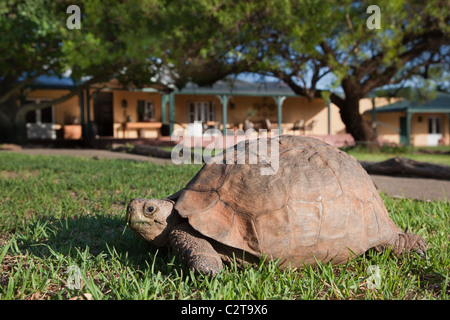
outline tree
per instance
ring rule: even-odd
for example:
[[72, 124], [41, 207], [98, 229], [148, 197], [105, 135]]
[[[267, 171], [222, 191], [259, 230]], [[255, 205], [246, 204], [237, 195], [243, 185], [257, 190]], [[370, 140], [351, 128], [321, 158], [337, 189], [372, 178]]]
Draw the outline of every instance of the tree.
[[[373, 90], [387, 85], [402, 84], [413, 76], [430, 76], [439, 64], [448, 69], [449, 49], [449, 19], [444, 1], [431, 0], [424, 3], [412, 0], [383, 0], [376, 3], [380, 10], [380, 29], [369, 29], [373, 25], [377, 28], [376, 17], [365, 11], [373, 2], [325, 0], [321, 1], [303, 0], [281, 1], [277, 0], [243, 1], [221, 0], [186, 0], [181, 3], [168, 0], [137, 0], [126, 2], [115, 0], [76, 0], [81, 12], [81, 29], [69, 29], [65, 23], [69, 16], [65, 11], [75, 1], [65, 0], [8, 0], [0, 3], [0, 101], [0, 139], [5, 140], [5, 133], [14, 132], [8, 139], [25, 140], [25, 114], [30, 110], [56, 104], [76, 95], [93, 83], [100, 83], [116, 76], [123, 85], [154, 86], [162, 90], [173, 90], [174, 85], [181, 89], [189, 80], [203, 85], [212, 83], [228, 75], [246, 71], [275, 76], [284, 81], [297, 93], [312, 98], [321, 96], [332, 89], [329, 99], [340, 108], [341, 117], [347, 129], [357, 141], [375, 142], [375, 134], [370, 124], [364, 121], [359, 112], [359, 101]], [[41, 74], [61, 75], [69, 71], [77, 86], [66, 95], [56, 100], [40, 104], [23, 104], [25, 89]], [[333, 91], [339, 86], [343, 94]]]
[[[0, 46], [2, 54], [0, 60], [0, 140], [25, 141], [25, 115], [29, 111], [60, 103], [78, 94], [93, 84], [105, 82], [114, 76], [125, 86], [153, 86], [161, 90], [171, 91], [174, 86], [182, 87], [188, 80], [203, 84], [215, 82], [229, 74], [239, 72], [241, 65], [247, 65], [246, 60], [234, 64], [226, 54], [232, 47], [225, 41], [213, 47], [215, 27], [219, 28], [214, 1], [186, 1], [182, 4], [171, 1], [142, 0], [129, 2], [114, 0], [81, 0], [75, 2], [81, 13], [81, 29], [69, 29], [66, 23], [71, 16], [66, 10], [75, 1], [33, 0], [12, 0], [0, 3]], [[60, 98], [40, 104], [22, 102], [26, 100], [26, 88], [40, 75], [53, 75], [60, 76], [69, 72], [77, 86]]]
[[[243, 29], [240, 36], [243, 41], [233, 54], [253, 62], [249, 71], [277, 77], [285, 82], [297, 93], [311, 98], [322, 97], [323, 91], [332, 91], [328, 98], [340, 109], [340, 114], [348, 132], [358, 141], [373, 143], [377, 140], [371, 124], [362, 119], [359, 109], [359, 100], [371, 93], [374, 89], [389, 85], [400, 85], [414, 76], [428, 77], [436, 64], [448, 71], [450, 53], [448, 4], [444, 1], [412, 1], [400, 0], [376, 1], [377, 6], [380, 10], [380, 16], [374, 16], [375, 11], [366, 11], [375, 1], [325, 0], [321, 1], [300, 0], [287, 2], [266, 0], [257, 2], [243, 2], [238, 5], [242, 8], [233, 10], [236, 21], [246, 21], [247, 27]], [[380, 29], [374, 28], [375, 22], [379, 22]], [[336, 87], [340, 87], [341, 94], [335, 92]]]
[[[107, 4], [97, 6], [100, 1], [88, 1], [80, 3], [83, 12], [91, 16], [91, 20], [83, 19], [81, 29], [69, 29], [65, 23], [69, 16], [66, 12], [67, 7], [72, 4], [71, 1], [20, 0], [1, 2], [0, 7], [0, 31], [2, 35], [0, 42], [1, 53], [0, 60], [0, 125], [3, 129], [0, 133], [3, 139], [23, 142], [25, 138], [25, 116], [28, 111], [46, 107], [67, 100], [94, 83], [103, 82], [107, 80], [113, 75], [120, 72], [125, 66], [133, 65], [132, 59], [124, 58], [127, 48], [118, 37], [117, 30], [122, 27], [112, 21], [117, 18], [117, 12], [108, 11]], [[60, 76], [67, 71], [71, 71], [71, 76], [78, 86], [62, 97], [55, 100], [40, 104], [31, 103], [21, 104], [26, 98], [24, 89], [32, 83], [39, 76], [49, 74]], [[101, 20], [93, 18], [99, 15], [103, 16]]]

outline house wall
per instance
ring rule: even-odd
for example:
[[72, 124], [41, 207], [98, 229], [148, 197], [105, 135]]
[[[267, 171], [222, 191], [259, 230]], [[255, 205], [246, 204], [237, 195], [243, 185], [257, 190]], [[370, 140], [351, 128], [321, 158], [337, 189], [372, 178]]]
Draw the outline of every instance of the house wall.
[[[392, 98], [376, 97], [374, 101], [375, 103], [375, 108], [377, 108], [390, 104], [394, 103], [402, 99], [398, 98]], [[360, 113], [362, 114], [368, 110], [371, 110], [373, 107], [373, 103], [371, 98], [365, 98], [360, 100], [359, 107]]]
[[[202, 101], [207, 102], [209, 101], [217, 103], [217, 118], [220, 123], [222, 122], [222, 108], [220, 100], [218, 97], [210, 95], [175, 95], [175, 107], [174, 111], [175, 115], [175, 121], [182, 124], [187, 128], [188, 120], [188, 106], [189, 102], [198, 102]], [[169, 121], [169, 106], [167, 106], [167, 121]], [[230, 116], [229, 111], [228, 113], [228, 119]]]
[[[55, 122], [57, 124], [65, 125], [66, 124], [72, 124], [75, 117], [80, 122], [80, 113], [79, 100], [78, 96], [74, 96], [68, 100], [55, 106], [54, 110]], [[33, 90], [27, 97], [27, 99], [54, 99], [59, 98], [69, 93], [69, 90]]]
[[[113, 94], [113, 99], [114, 137], [123, 138], [122, 123], [126, 121], [126, 116], [131, 116], [133, 121], [138, 119], [137, 107], [138, 100], [149, 100], [153, 101], [155, 109], [155, 117], [157, 121], [161, 121], [161, 95], [157, 93], [137, 92], [122, 90], [110, 90]], [[63, 125], [72, 124], [75, 118], [81, 123], [81, 116], [79, 96], [77, 95], [62, 103], [55, 106], [55, 123]], [[29, 99], [54, 99], [59, 98], [69, 93], [69, 90], [40, 90], [33, 90], [27, 97]], [[90, 118], [93, 123], [94, 119], [94, 99], [95, 89], [90, 89], [90, 96], [91, 101], [90, 108]], [[157, 131], [155, 130], [144, 130], [144, 137], [157, 137]], [[127, 138], [136, 138], [138, 135], [136, 130], [130, 130], [127, 134]], [[122, 106], [122, 100], [126, 99], [128, 107], [125, 110]], [[87, 114], [85, 114], [85, 123], [87, 123]], [[88, 97], [84, 96], [85, 104]]]
[[411, 124], [411, 144], [418, 147], [424, 146], [428, 146], [428, 118], [432, 116], [437, 116], [441, 117], [442, 121], [442, 133], [444, 140], [444, 144], [449, 145], [450, 134], [449, 129], [449, 118], [446, 114], [430, 113], [418, 113], [412, 115]]
[[[324, 135], [328, 134], [328, 111], [327, 106], [323, 99], [319, 99], [317, 98], [310, 101], [304, 97], [292, 97], [285, 100], [283, 107], [283, 133], [291, 133], [291, 129], [295, 122], [303, 119], [306, 125], [315, 119], [316, 122], [312, 130], [305, 132], [306, 134], [319, 135]], [[333, 104], [331, 107], [331, 133], [334, 134], [339, 132], [344, 127], [336, 108]]]
[[[324, 135], [328, 134], [328, 112], [327, 107], [322, 99], [317, 98], [310, 101], [304, 97], [288, 97], [283, 101], [282, 118], [282, 125], [283, 133], [293, 133], [291, 129], [296, 121], [303, 119], [307, 125], [311, 120], [316, 120], [316, 123], [312, 130], [307, 132], [307, 134], [318, 135]], [[270, 97], [246, 96], [234, 96], [229, 99], [227, 110], [227, 127], [232, 128], [242, 128], [243, 121], [247, 118], [251, 121], [256, 122], [268, 119], [273, 123], [277, 124], [277, 106], [275, 100]], [[175, 96], [175, 121], [181, 123], [186, 128], [188, 124], [188, 103], [198, 101], [214, 101], [217, 105], [217, 119], [220, 124], [222, 123], [222, 106], [219, 98], [215, 96], [203, 95], [183, 95], [179, 94]], [[345, 133], [345, 127], [340, 118], [339, 109], [333, 104], [331, 104], [331, 134]], [[257, 111], [255, 115], [248, 116], [251, 110]], [[181, 127], [176, 125], [174, 129], [181, 129]]]
[[[405, 116], [405, 112], [391, 112], [389, 113], [377, 113], [376, 117], [378, 122], [377, 129], [378, 135], [381, 136], [384, 141], [389, 143], [400, 144], [400, 136], [399, 132], [400, 128], [400, 117]], [[368, 121], [372, 121], [372, 114], [366, 114], [362, 117]]]
[[[328, 135], [328, 108], [322, 99], [317, 98], [310, 101], [304, 97], [288, 97], [283, 101], [282, 118], [282, 134], [293, 134], [291, 129], [295, 122], [303, 119], [307, 125], [311, 120], [316, 120], [315, 128], [305, 133], [312, 135]], [[114, 137], [119, 138], [123, 137], [122, 123], [126, 121], [126, 117], [131, 116], [133, 123], [138, 117], [137, 108], [138, 100], [151, 100], [154, 104], [156, 121], [161, 122], [162, 118], [161, 110], [162, 94], [154, 93], [122, 90], [112, 89], [113, 101]], [[242, 128], [242, 123], [246, 119], [249, 110], [253, 110], [259, 107], [259, 112], [248, 119], [252, 121], [259, 121], [267, 118], [277, 124], [277, 109], [275, 100], [270, 97], [246, 96], [234, 96], [229, 99], [227, 110], [228, 128]], [[175, 121], [179, 123], [174, 126], [175, 130], [184, 131], [188, 125], [188, 103], [192, 101], [214, 101], [217, 106], [217, 120], [222, 125], [222, 107], [219, 97], [212, 95], [190, 95], [176, 94], [175, 99]], [[400, 144], [400, 134], [393, 128], [400, 128], [400, 117], [405, 116], [403, 112], [393, 112], [389, 113], [377, 113], [377, 120], [382, 123], [376, 128], [385, 141]], [[74, 118], [81, 122], [79, 96], [75, 96], [55, 107], [55, 123], [63, 125], [73, 124]], [[439, 114], [413, 114], [411, 124], [411, 143], [416, 146], [426, 146], [428, 142], [428, 117]], [[340, 117], [339, 108], [332, 103], [330, 107], [331, 125], [331, 134], [340, 134], [345, 133], [345, 126]], [[31, 92], [27, 98], [56, 99], [70, 92], [67, 90], [47, 90], [39, 89]], [[450, 140], [450, 118], [445, 114], [440, 114], [442, 118], [443, 135], [447, 145]], [[372, 109], [372, 99], [361, 99], [360, 104], [360, 113]], [[374, 103], [377, 108], [396, 101], [396, 99], [376, 98]], [[91, 89], [90, 119], [94, 122], [94, 109], [93, 96], [96, 89]], [[144, 137], [157, 137], [158, 130], [144, 130]], [[138, 136], [136, 130], [131, 130], [127, 132], [126, 138], [134, 138]], [[371, 121], [373, 116], [369, 113], [363, 116], [366, 120]], [[127, 109], [122, 108], [122, 100], [127, 100]], [[169, 106], [167, 103], [166, 118], [169, 122]], [[85, 113], [85, 123], [88, 117]]]
[[[131, 116], [132, 122], [136, 122], [138, 119], [138, 100], [148, 100], [153, 102], [155, 114], [155, 121], [161, 122], [162, 117], [161, 110], [161, 94], [157, 93], [141, 92], [137, 92], [122, 90], [113, 90], [113, 101], [114, 137], [119, 138], [124, 138], [124, 133], [121, 125], [128, 120], [126, 119]], [[144, 130], [142, 133], [142, 137], [153, 138], [158, 136], [158, 130]], [[137, 130], [130, 130], [126, 132], [126, 138], [137, 138], [138, 134]], [[127, 101], [127, 107], [123, 109], [122, 103], [123, 99]]]
[[[379, 108], [389, 104], [394, 103], [402, 99], [396, 98], [375, 98], [374, 102], [371, 98], [365, 98], [360, 100], [360, 106], [359, 110], [365, 120], [372, 121], [372, 114], [368, 112], [368, 113], [364, 115], [364, 112], [369, 111], [373, 109], [373, 103], [375, 103], [375, 108]], [[392, 126], [399, 128], [399, 119], [397, 119], [400, 113], [390, 113], [386, 115], [382, 113], [377, 113], [377, 120], [387, 124], [387, 125]], [[395, 130], [387, 128], [383, 126], [379, 126], [379, 130], [388, 136], [395, 135]], [[393, 114], [394, 119], [390, 119], [389, 114]], [[399, 140], [399, 137], [396, 138]]]
[[[406, 112], [384, 112], [376, 114], [378, 124], [377, 129], [378, 133], [382, 138], [385, 141], [389, 143], [400, 144], [400, 117], [406, 117]], [[411, 132], [410, 143], [414, 146], [428, 146], [428, 116], [438, 115], [440, 114], [427, 113], [423, 114], [417, 113], [419, 114], [412, 114], [411, 121]], [[378, 108], [388, 104], [394, 103], [400, 100], [400, 98], [375, 98], [375, 107]], [[442, 117], [443, 131], [443, 136], [448, 145], [449, 137], [449, 122], [447, 117], [444, 113], [439, 115]], [[362, 99], [360, 102], [360, 112], [362, 113], [373, 108], [371, 99]], [[368, 113], [363, 116], [367, 121], [372, 121], [372, 114]]]
[[413, 114], [411, 118], [411, 144], [415, 146], [427, 146], [428, 142], [428, 118], [429, 114]]
[[[444, 144], [449, 145], [450, 137], [450, 122], [449, 118], [446, 114], [432, 113], [414, 113], [411, 117], [411, 134], [410, 141], [411, 145], [418, 147], [428, 146], [428, 118], [432, 116], [440, 116], [442, 120], [442, 129], [444, 141]], [[399, 131], [400, 127], [400, 117], [406, 117], [406, 112], [384, 112], [382, 113], [377, 113], [377, 120], [379, 123], [377, 127], [378, 133], [386, 142], [397, 144], [400, 144], [400, 135]], [[371, 121], [372, 119], [372, 114], [365, 114], [364, 119]], [[395, 128], [399, 129], [395, 130]]]
[[[282, 129], [285, 134], [293, 133], [291, 129], [295, 121], [303, 119], [306, 124], [313, 120], [317, 120], [315, 126], [306, 134], [317, 135], [328, 135], [328, 110], [323, 100], [317, 98], [310, 101], [304, 97], [287, 97], [283, 103], [282, 116]], [[162, 117], [161, 110], [162, 96], [158, 93], [136, 92], [124, 90], [111, 90], [113, 97], [114, 136], [118, 138], [123, 138], [122, 123], [126, 121], [126, 117], [131, 116], [133, 122], [138, 118], [137, 109], [137, 100], [150, 100], [154, 102], [156, 120], [161, 121]], [[277, 124], [277, 110], [275, 100], [270, 97], [246, 96], [233, 96], [229, 101], [227, 112], [228, 128], [241, 127], [247, 115], [247, 111], [260, 106], [260, 110], [255, 116], [248, 118], [253, 121], [259, 121], [267, 118]], [[211, 95], [187, 95], [177, 94], [175, 98], [175, 121], [181, 124], [175, 124], [175, 129], [186, 129], [188, 124], [188, 101], [214, 101], [217, 105], [217, 119], [222, 124], [222, 106], [219, 98]], [[55, 109], [55, 122], [59, 124], [72, 124], [75, 116], [81, 123], [79, 97], [76, 96], [58, 105]], [[331, 134], [345, 133], [345, 127], [340, 118], [339, 109], [331, 103]], [[29, 94], [29, 98], [57, 98], [67, 94], [68, 90], [36, 90]], [[94, 122], [94, 99], [95, 89], [90, 89], [91, 102], [90, 107], [90, 119]], [[126, 133], [127, 138], [137, 138], [137, 132], [132, 130]], [[145, 130], [144, 137], [155, 137], [157, 132]], [[127, 109], [122, 108], [122, 102], [125, 98], [127, 102]], [[167, 122], [169, 119], [169, 108], [167, 104], [166, 115]], [[85, 122], [87, 122], [87, 114], [85, 114]], [[231, 102], [235, 104], [231, 109]]]

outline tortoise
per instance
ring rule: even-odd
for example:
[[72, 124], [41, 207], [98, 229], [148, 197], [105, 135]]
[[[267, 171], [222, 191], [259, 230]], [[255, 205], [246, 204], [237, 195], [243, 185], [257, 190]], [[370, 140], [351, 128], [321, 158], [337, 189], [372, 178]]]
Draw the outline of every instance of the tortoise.
[[[427, 244], [421, 236], [403, 231], [394, 224], [370, 177], [355, 158], [333, 146], [314, 138], [288, 135], [275, 137], [278, 154], [278, 169], [271, 174], [262, 175], [260, 168], [272, 166], [260, 157], [256, 164], [236, 162], [238, 152], [245, 152], [245, 160], [249, 160], [250, 140], [243, 141], [227, 149], [219, 157], [225, 159], [230, 152], [235, 154], [233, 163], [206, 163], [188, 184], [178, 192], [164, 199], [134, 199], [128, 204], [126, 219], [132, 230], [147, 241], [157, 246], [170, 246], [188, 267], [203, 274], [215, 275], [223, 269], [223, 263], [237, 262], [240, 267], [244, 262], [257, 263], [262, 258], [275, 260], [281, 270], [287, 267], [296, 268], [315, 264], [319, 261], [326, 263], [341, 264], [373, 248], [379, 251], [389, 248], [395, 256], [411, 250], [425, 255]], [[268, 144], [267, 155], [274, 149], [272, 144]]]

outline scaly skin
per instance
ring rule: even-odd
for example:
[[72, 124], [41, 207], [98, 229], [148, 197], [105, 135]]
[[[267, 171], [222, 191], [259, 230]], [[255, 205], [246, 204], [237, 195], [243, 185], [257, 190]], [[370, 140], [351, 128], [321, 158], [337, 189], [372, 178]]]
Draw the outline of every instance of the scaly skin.
[[192, 269], [206, 275], [216, 275], [223, 269], [221, 258], [220, 256], [209, 242], [205, 239], [187, 223], [181, 223], [173, 228], [169, 234], [169, 242], [171, 247], [182, 259], [187, 266]]
[[427, 247], [426, 241], [420, 236], [416, 234], [408, 233], [406, 230], [405, 233], [401, 233], [396, 237], [395, 237], [390, 241], [384, 244], [375, 247], [375, 249], [379, 251], [386, 250], [390, 248], [391, 252], [396, 256], [400, 256], [404, 253], [411, 251], [417, 252], [420, 255], [425, 255]]

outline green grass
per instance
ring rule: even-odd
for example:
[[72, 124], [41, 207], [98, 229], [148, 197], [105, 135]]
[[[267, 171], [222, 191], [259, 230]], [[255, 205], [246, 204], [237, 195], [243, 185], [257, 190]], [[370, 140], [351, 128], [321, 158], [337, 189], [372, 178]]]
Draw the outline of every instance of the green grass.
[[375, 162], [382, 161], [395, 157], [402, 157], [412, 159], [418, 161], [424, 162], [428, 162], [450, 166], [450, 155], [446, 154], [427, 154], [419, 153], [419, 149], [437, 150], [444, 151], [450, 151], [450, 147], [446, 146], [440, 147], [417, 148], [407, 147], [383, 147], [379, 150], [372, 152], [369, 151], [365, 148], [357, 146], [357, 147], [342, 148], [344, 151], [353, 156], [357, 159], [363, 161], [371, 161]]
[[[424, 162], [428, 162], [450, 166], [450, 154], [431, 154], [421, 153], [420, 150], [432, 150], [450, 152], [450, 146], [430, 147], [425, 147], [421, 148], [415, 147], [392, 147], [384, 146], [380, 149], [375, 151], [369, 151], [367, 148], [359, 146], [354, 146], [352, 147], [341, 148], [343, 150], [357, 159], [363, 161], [374, 161], [372, 162], [384, 161], [396, 157], [402, 157]], [[192, 154], [202, 156], [204, 149], [200, 148], [191, 148], [190, 150]], [[211, 155], [215, 155], [216, 152], [220, 153], [223, 150], [213, 150]], [[163, 147], [164, 150], [168, 151], [172, 151], [172, 147]]]
[[[296, 270], [280, 271], [273, 262], [238, 271], [232, 266], [214, 278], [192, 274], [169, 249], [157, 249], [140, 240], [128, 229], [124, 230], [125, 205], [134, 197], [161, 198], [179, 190], [198, 170], [201, 166], [159, 166], [155, 164], [120, 160], [102, 160], [62, 157], [31, 156], [0, 152], [0, 299], [67, 299], [85, 297], [96, 299], [449, 299], [449, 270], [450, 264], [449, 237], [450, 223], [448, 217], [450, 206], [447, 202], [424, 202], [383, 197], [394, 221], [401, 227], [422, 235], [430, 244], [426, 259], [413, 254], [399, 259], [386, 253], [369, 252], [344, 265], [334, 266], [327, 264]], [[378, 266], [381, 280], [378, 288], [370, 288], [369, 266]], [[80, 288], [70, 288], [71, 276], [67, 271], [75, 266], [79, 268], [81, 276]]]

